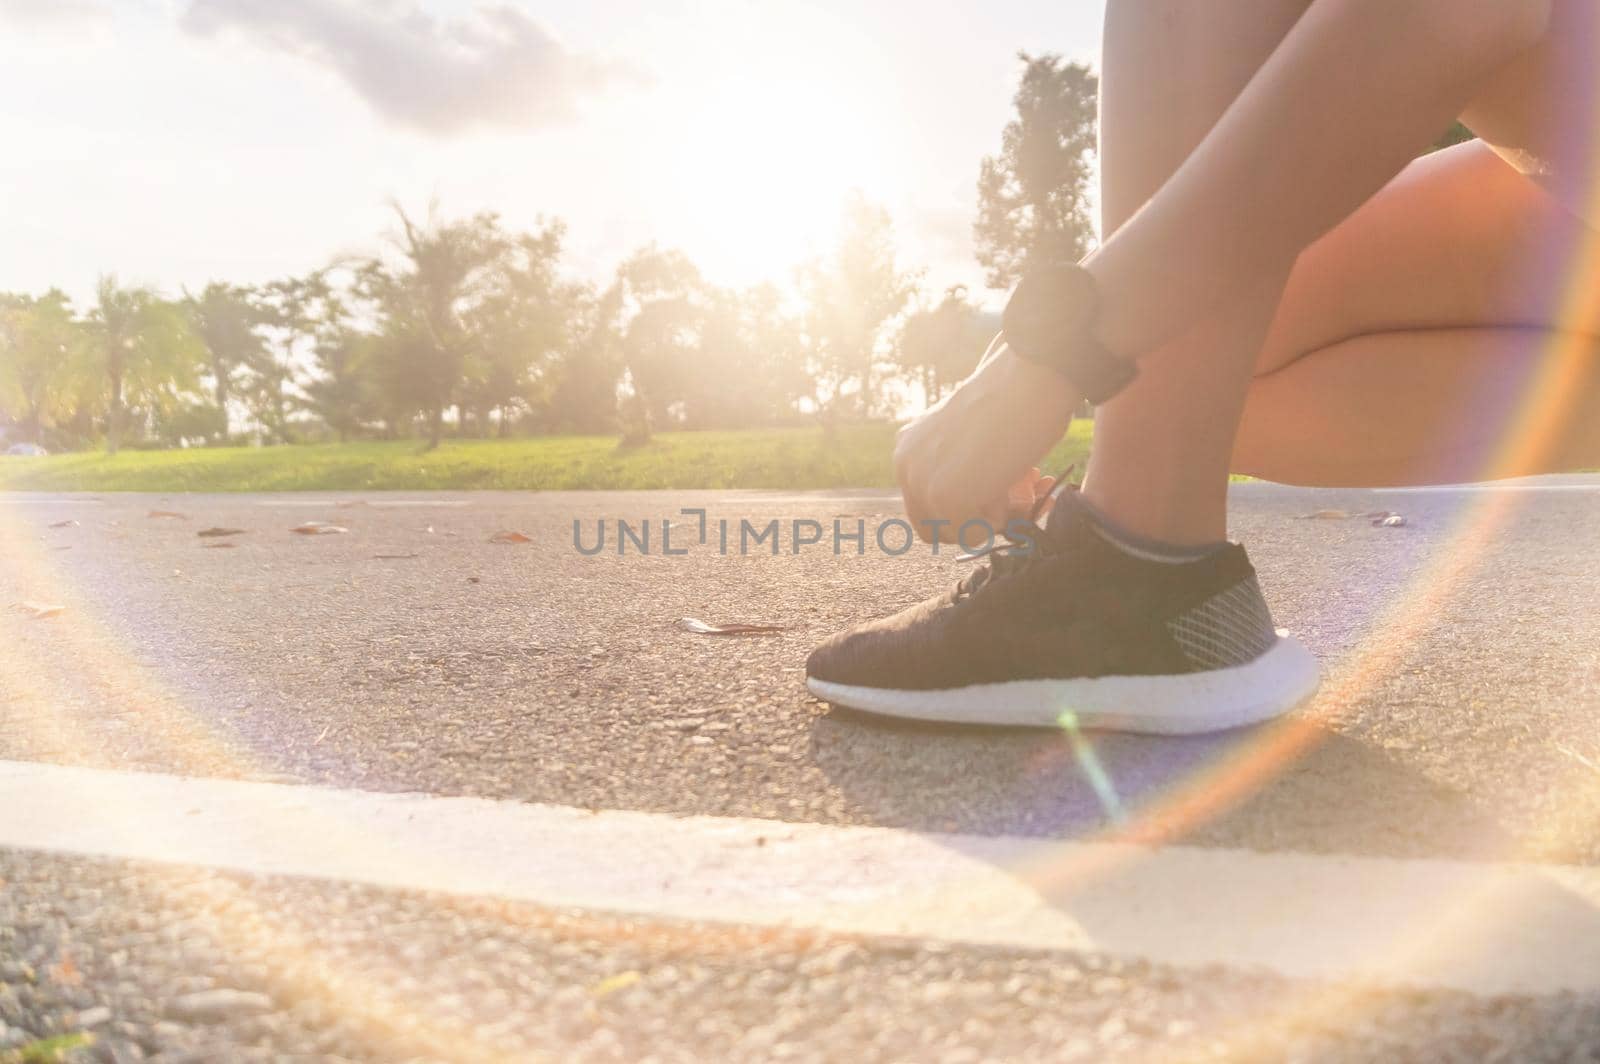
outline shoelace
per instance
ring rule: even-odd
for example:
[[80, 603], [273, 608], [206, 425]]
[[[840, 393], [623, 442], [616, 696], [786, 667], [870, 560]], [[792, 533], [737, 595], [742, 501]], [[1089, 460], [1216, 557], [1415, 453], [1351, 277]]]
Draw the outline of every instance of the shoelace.
[[1038, 500], [1020, 529], [1016, 528], [1017, 521], [1009, 524], [1003, 533], [1007, 542], [992, 544], [979, 551], [966, 553], [958, 557], [959, 562], [983, 562], [980, 566], [957, 582], [953, 594], [953, 601], [960, 601], [970, 597], [995, 580], [1023, 570], [1035, 559], [1048, 552], [1043, 548], [1047, 540], [1043, 526], [1037, 522], [1040, 514], [1050, 508], [1064, 491], [1077, 490], [1078, 485], [1067, 479], [1072, 471], [1070, 466], [1050, 493]]

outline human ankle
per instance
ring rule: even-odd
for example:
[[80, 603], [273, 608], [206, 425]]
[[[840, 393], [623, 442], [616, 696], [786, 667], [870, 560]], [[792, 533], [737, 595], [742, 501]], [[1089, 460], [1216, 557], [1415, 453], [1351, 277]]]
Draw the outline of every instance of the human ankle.
[[1225, 479], [1220, 491], [1210, 487], [1179, 481], [1152, 482], [1146, 477], [1139, 478], [1135, 489], [1097, 470], [1092, 466], [1081, 489], [1083, 499], [1109, 527], [1131, 541], [1143, 541], [1179, 549], [1208, 548], [1224, 542], [1227, 536]]

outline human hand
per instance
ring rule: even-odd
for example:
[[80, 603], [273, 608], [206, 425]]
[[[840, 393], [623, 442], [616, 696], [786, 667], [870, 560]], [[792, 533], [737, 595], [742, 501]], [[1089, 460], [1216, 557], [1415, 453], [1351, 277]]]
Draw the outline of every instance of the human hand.
[[895, 467], [908, 514], [920, 537], [931, 542], [958, 542], [962, 524], [974, 521], [988, 522], [982, 539], [1004, 528], [1008, 520], [1032, 509], [1041, 478], [1035, 465], [1068, 426], [1078, 398], [1064, 377], [1054, 371], [1021, 358], [997, 344], [975, 372], [946, 398], [900, 431], [895, 451]]

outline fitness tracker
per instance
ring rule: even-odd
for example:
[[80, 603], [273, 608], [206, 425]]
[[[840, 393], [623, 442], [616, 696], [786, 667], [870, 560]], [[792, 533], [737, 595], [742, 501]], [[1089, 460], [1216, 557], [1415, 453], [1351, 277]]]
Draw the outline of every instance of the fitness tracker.
[[1099, 405], [1123, 390], [1138, 374], [1135, 362], [1115, 355], [1093, 338], [1092, 331], [1098, 307], [1098, 291], [1092, 275], [1080, 265], [1066, 264], [1033, 271], [1019, 283], [1003, 313], [1002, 330], [1007, 346], [1024, 359], [1058, 370], [1092, 404]]

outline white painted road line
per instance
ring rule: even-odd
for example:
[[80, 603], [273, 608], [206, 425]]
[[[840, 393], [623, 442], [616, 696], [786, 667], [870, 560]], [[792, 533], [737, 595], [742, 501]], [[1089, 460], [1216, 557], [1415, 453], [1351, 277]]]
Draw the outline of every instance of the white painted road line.
[[1033, 949], [1087, 950], [1183, 966], [1222, 964], [1293, 976], [1454, 988], [1482, 994], [1600, 991], [1600, 869], [1286, 854], [910, 833], [898, 830], [576, 809], [469, 798], [442, 798], [168, 776], [0, 761], [0, 848], [51, 851], [336, 880], [685, 920]]

